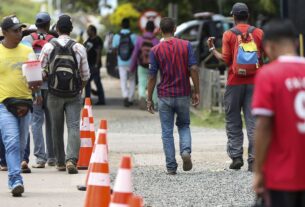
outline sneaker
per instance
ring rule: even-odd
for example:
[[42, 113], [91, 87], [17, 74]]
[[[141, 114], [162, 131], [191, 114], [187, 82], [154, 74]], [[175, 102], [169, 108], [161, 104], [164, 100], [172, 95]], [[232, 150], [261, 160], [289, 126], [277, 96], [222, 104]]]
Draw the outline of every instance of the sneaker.
[[49, 166], [56, 166], [56, 161], [48, 161], [47, 164]]
[[129, 107], [129, 103], [128, 98], [124, 98], [124, 105], [125, 107]]
[[183, 152], [181, 156], [181, 157], [183, 161], [183, 170], [185, 171], [189, 171], [191, 170], [193, 165], [192, 164], [191, 157], [190, 153], [186, 152]]
[[24, 193], [24, 188], [23, 184], [19, 183], [15, 184], [12, 188], [11, 192], [14, 197], [18, 197], [22, 196], [23, 191]]
[[31, 166], [34, 168], [45, 168], [45, 163], [38, 163], [34, 165]]
[[0, 171], [7, 171], [8, 170], [7, 166], [4, 166], [0, 165]]
[[66, 165], [62, 164], [57, 164], [56, 169], [59, 171], [66, 171]]
[[243, 160], [241, 157], [236, 157], [238, 158], [234, 158], [233, 157], [232, 162], [229, 167], [230, 169], [239, 170], [240, 170], [243, 165], [244, 165]]
[[21, 166], [21, 172], [24, 173], [31, 173], [31, 169], [28, 167], [28, 163], [26, 161], [22, 161]]
[[248, 170], [249, 172], [253, 172], [254, 163], [253, 162], [249, 162], [248, 165]]
[[166, 174], [169, 175], [176, 175], [177, 174], [176, 171], [170, 171], [168, 170]]
[[67, 161], [66, 166], [67, 169], [69, 174], [77, 174], [78, 172], [76, 165], [71, 161]]

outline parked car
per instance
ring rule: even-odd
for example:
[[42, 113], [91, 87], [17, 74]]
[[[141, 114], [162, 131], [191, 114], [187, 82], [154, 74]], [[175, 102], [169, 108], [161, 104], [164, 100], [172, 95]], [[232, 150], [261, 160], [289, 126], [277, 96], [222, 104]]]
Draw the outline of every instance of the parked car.
[[206, 42], [208, 38], [212, 36], [215, 37], [215, 45], [217, 49], [221, 49], [222, 36], [225, 31], [233, 27], [234, 23], [232, 18], [228, 18], [218, 14], [214, 14], [209, 12], [198, 13], [194, 14], [194, 20], [188, 21], [181, 24], [177, 27], [175, 34], [176, 37], [190, 41], [197, 57], [199, 63], [204, 62], [208, 68], [214, 68], [221, 67], [224, 65], [218, 61], [213, 57], [209, 55], [208, 47]]

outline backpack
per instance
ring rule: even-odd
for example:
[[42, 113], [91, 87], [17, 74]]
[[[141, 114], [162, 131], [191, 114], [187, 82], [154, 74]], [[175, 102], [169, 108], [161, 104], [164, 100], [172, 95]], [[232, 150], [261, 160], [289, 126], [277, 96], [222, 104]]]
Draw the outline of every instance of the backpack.
[[153, 47], [152, 38], [144, 38], [143, 36], [143, 42], [140, 49], [139, 59], [139, 63], [142, 67], [147, 68], [149, 67], [150, 59], [149, 61], [149, 56], [151, 48]]
[[36, 55], [39, 55], [44, 45], [50, 41], [50, 40], [54, 38], [54, 36], [49, 34], [45, 35], [40, 33], [41, 34], [37, 33], [31, 33], [31, 36], [33, 40], [32, 45], [32, 47]]
[[127, 34], [120, 33], [120, 39], [118, 49], [118, 54], [120, 58], [124, 61], [128, 61], [130, 58], [131, 57], [134, 46], [131, 39], [131, 33], [127, 33]]
[[48, 78], [48, 82], [49, 92], [55, 96], [64, 97], [74, 97], [80, 93], [81, 89], [81, 85], [82, 83], [75, 53], [72, 48], [77, 43], [73, 40], [69, 40], [65, 46], [60, 45], [57, 41], [50, 42], [54, 47], [54, 48], [50, 55], [49, 74]]
[[255, 75], [259, 67], [260, 67], [259, 62], [259, 53], [257, 45], [254, 40], [252, 33], [256, 28], [252, 26], [250, 26], [247, 31], [246, 33], [243, 33], [236, 28], [235, 27], [229, 30], [232, 32], [237, 36], [237, 39], [235, 49], [234, 58], [233, 62], [237, 63], [236, 64], [236, 67], [233, 67], [233, 73], [238, 76], [241, 77], [246, 77]]

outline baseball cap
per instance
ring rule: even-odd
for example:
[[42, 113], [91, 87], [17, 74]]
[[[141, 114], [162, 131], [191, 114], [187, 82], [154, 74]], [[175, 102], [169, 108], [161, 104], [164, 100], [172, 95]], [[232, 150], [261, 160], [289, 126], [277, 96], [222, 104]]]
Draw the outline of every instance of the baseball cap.
[[61, 15], [58, 20], [56, 26], [60, 29], [67, 29], [71, 30], [73, 27], [72, 23], [72, 19], [69, 15], [63, 14], [65, 15]]
[[239, 3], [235, 3], [232, 8], [231, 15], [237, 15], [243, 13], [247, 13], [245, 14], [249, 13], [249, 11], [247, 5], [244, 3], [237, 2]]
[[48, 23], [52, 20], [51, 19], [50, 15], [46, 12], [41, 12], [37, 14], [36, 17], [35, 25], [40, 25]]
[[26, 27], [26, 25], [21, 23], [17, 17], [13, 15], [11, 16], [4, 17], [1, 23], [1, 26], [2, 30], [6, 30], [12, 28], [13, 30], [17, 29], [21, 27]]

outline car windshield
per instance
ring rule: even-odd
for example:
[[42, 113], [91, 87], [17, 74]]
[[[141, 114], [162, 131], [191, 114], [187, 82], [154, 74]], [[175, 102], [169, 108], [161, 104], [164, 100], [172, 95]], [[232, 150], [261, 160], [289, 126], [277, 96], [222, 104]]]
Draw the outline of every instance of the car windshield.
[[182, 31], [191, 26], [195, 26], [200, 24], [200, 21], [196, 20], [191, 20], [193, 21], [190, 21], [183, 23], [177, 27], [175, 34], [175, 36], [181, 33]]

